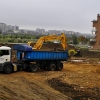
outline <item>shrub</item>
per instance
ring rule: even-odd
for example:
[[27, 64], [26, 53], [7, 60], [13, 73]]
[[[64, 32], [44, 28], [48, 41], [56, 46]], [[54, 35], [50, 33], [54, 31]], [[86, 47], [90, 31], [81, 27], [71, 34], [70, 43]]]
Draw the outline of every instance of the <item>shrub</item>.
[[8, 42], [14, 42], [14, 40], [8, 40]]
[[18, 43], [22, 43], [22, 40], [18, 40]]

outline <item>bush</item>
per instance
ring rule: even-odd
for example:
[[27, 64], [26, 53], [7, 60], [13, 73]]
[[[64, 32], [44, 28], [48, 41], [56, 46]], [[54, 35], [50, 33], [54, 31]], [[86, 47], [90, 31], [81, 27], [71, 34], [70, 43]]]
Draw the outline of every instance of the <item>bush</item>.
[[22, 43], [22, 40], [18, 40], [18, 43]]
[[8, 42], [14, 42], [14, 40], [8, 40]]
[[23, 43], [27, 43], [28, 42], [24, 40]]

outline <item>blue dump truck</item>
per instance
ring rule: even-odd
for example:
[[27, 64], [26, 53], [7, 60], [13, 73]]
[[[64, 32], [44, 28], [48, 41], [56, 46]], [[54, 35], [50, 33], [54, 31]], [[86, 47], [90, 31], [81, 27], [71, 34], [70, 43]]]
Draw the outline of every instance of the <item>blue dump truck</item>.
[[[62, 50], [58, 51], [54, 50], [50, 51], [42, 50], [44, 51], [38, 50], [33, 50], [31, 46], [27, 45], [17, 44], [15, 44], [11, 50], [11, 48], [6, 46], [1, 46], [0, 49], [0, 71], [4, 71], [3, 72], [8, 74], [13, 72], [15, 71], [22, 70], [26, 71], [35, 72], [40, 69], [42, 69], [50, 71], [58, 71], [62, 70], [63, 66], [62, 60], [63, 61], [67, 61], [68, 59], [68, 51], [66, 50]], [[17, 61], [16, 62], [12, 62], [11, 58], [12, 56], [12, 52], [11, 54], [12, 49], [14, 50], [18, 51], [16, 53], [16, 57]]]

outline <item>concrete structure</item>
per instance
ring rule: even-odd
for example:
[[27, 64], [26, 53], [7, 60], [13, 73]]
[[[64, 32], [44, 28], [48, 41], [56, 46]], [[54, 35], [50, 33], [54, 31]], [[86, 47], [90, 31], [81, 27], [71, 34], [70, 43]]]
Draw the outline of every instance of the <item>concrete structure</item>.
[[1, 32], [5, 32], [7, 28], [7, 27], [5, 23], [0, 23], [0, 30]]
[[93, 21], [92, 25], [93, 29], [92, 30], [93, 35], [94, 33], [94, 38], [89, 40], [91, 41], [90, 42], [94, 49], [100, 49], [100, 14], [97, 14], [97, 20], [93, 20], [92, 23]]

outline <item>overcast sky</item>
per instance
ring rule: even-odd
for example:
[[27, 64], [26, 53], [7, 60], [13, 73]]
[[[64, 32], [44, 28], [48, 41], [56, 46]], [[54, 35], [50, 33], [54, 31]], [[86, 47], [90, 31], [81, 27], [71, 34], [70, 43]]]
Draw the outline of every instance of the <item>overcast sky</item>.
[[70, 31], [70, 30], [83, 33], [91, 33], [92, 26], [92, 22], [90, 22], [94, 19], [97, 19], [97, 14], [100, 13], [100, 0], [0, 0], [0, 22], [5, 23], [8, 25], [17, 25], [20, 27], [18, 28], [30, 29], [34, 30], [37, 28], [43, 28], [47, 30], [51, 29], [62, 30], [66, 30]]

